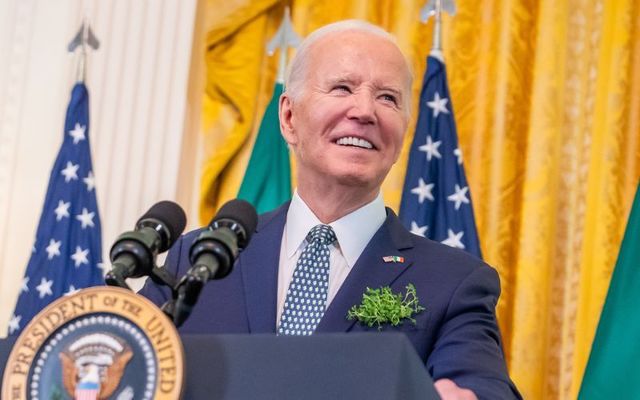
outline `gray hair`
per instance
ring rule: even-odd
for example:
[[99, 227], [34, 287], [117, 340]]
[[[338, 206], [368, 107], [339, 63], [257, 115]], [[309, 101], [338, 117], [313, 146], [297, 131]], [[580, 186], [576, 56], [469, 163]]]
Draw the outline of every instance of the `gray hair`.
[[[353, 31], [372, 34], [387, 40], [397, 46], [396, 38], [385, 30], [378, 26], [362, 20], [352, 19], [335, 22], [324, 26], [314, 31], [305, 38], [297, 49], [296, 53], [291, 62], [285, 74], [285, 90], [294, 101], [298, 99], [301, 94], [303, 88], [302, 86], [306, 73], [310, 50], [314, 43], [334, 33]], [[413, 75], [411, 66], [401, 50], [400, 53], [403, 55], [409, 76], [408, 89], [407, 97], [410, 97], [411, 84], [413, 80]], [[406, 104], [410, 104], [409, 98]]]

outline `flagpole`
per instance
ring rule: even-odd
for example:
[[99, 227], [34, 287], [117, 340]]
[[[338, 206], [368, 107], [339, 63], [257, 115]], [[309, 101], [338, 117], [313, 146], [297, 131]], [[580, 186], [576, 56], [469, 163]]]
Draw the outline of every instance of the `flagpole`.
[[80, 52], [78, 56], [79, 57], [76, 66], [76, 72], [77, 82], [84, 82], [86, 75], [86, 62], [88, 54], [88, 47], [94, 50], [99, 49], [99, 41], [91, 29], [87, 16], [85, 17], [78, 31], [68, 46], [68, 51], [71, 53], [75, 52], [78, 47], [80, 48]]
[[[287, 31], [285, 28], [283, 31], [283, 36], [280, 45], [279, 64], [277, 80], [278, 83], [284, 83], [284, 77], [287, 64], [287, 52], [288, 48], [287, 37]], [[285, 12], [283, 24], [289, 23], [290, 19], [290, 11], [288, 5], [285, 9]]]
[[439, 56], [438, 58], [442, 59], [442, 31], [442, 5], [441, 0], [436, 0], [435, 22], [434, 31], [434, 35], [432, 47], [430, 54], [435, 56]]
[[297, 47], [301, 41], [301, 39], [293, 29], [290, 13], [290, 9], [286, 5], [282, 22], [278, 29], [278, 30], [267, 46], [267, 52], [270, 56], [274, 54], [276, 49], [279, 49], [279, 64], [276, 83], [284, 84], [285, 74], [287, 66], [287, 53], [289, 47]]
[[433, 44], [429, 54], [444, 63], [442, 48], [442, 13], [446, 12], [453, 16], [455, 13], [455, 5], [453, 0], [429, 0], [421, 10], [421, 19], [423, 23], [426, 23], [430, 17], [435, 17]]
[[77, 80], [79, 82], [84, 82], [86, 74], [86, 59], [87, 55], [86, 34], [86, 29], [84, 28], [86, 25], [86, 16], [82, 26], [82, 37], [80, 55], [76, 68]]

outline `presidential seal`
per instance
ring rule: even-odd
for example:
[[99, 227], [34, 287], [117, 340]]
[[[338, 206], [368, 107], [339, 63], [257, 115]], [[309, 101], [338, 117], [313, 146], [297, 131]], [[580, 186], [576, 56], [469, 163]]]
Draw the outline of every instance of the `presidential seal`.
[[56, 399], [99, 400], [106, 399], [129, 400], [176, 399], [180, 397], [183, 382], [184, 360], [183, 349], [176, 330], [171, 321], [150, 301], [127, 290], [115, 287], [106, 286], [86, 289], [70, 296], [59, 299], [48, 306], [31, 321], [17, 340], [8, 359], [2, 384], [2, 399]]

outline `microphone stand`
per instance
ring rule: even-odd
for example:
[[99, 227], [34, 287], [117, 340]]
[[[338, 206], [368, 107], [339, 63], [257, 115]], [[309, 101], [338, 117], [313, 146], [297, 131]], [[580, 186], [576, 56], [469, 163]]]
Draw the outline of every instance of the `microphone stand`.
[[176, 287], [171, 305], [166, 304], [168, 310], [172, 311], [172, 319], [176, 327], [180, 327], [184, 323], [191, 313], [205, 284], [209, 281], [210, 271], [204, 266], [200, 266], [199, 268], [191, 269], [181, 278]]
[[[176, 278], [171, 275], [164, 267], [158, 267], [154, 260], [152, 264], [153, 266], [148, 276], [153, 282], [159, 285], [169, 287], [172, 294], [172, 300], [167, 301], [161, 308], [163, 312], [172, 322], [174, 321], [175, 305], [176, 300], [178, 297], [178, 286]], [[122, 270], [118, 268], [112, 268], [105, 276], [105, 283], [110, 286], [116, 286], [130, 290], [132, 290], [127, 283]]]
[[[167, 286], [173, 290], [176, 285], [176, 278], [169, 274], [165, 268], [159, 267], [156, 265], [154, 260], [153, 267], [149, 273], [149, 278], [158, 285]], [[132, 290], [127, 283], [122, 270], [113, 267], [105, 276], [105, 283], [110, 286], [116, 286], [130, 290]]]

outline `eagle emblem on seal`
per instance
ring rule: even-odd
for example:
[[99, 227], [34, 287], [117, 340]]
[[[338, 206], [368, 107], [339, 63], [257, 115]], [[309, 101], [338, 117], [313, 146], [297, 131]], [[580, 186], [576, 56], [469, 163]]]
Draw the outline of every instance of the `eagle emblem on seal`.
[[59, 355], [62, 366], [62, 378], [64, 387], [71, 398], [78, 400], [101, 400], [109, 398], [117, 388], [122, 378], [126, 366], [133, 356], [133, 352], [125, 341], [113, 334], [101, 332], [81, 336], [66, 347]]

